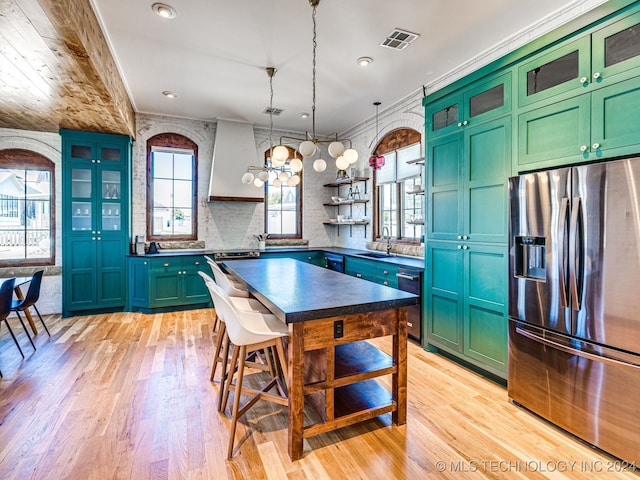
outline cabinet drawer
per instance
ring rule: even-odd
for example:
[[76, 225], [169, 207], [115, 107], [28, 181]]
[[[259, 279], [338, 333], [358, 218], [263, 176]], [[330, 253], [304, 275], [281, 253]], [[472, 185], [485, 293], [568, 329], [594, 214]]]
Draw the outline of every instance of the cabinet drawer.
[[377, 282], [377, 274], [376, 263], [371, 261], [350, 257], [345, 257], [345, 272], [346, 274], [367, 280]]

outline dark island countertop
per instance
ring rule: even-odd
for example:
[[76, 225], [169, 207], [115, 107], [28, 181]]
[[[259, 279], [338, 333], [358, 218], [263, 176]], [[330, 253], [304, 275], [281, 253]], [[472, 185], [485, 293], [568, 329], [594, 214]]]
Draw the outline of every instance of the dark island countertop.
[[255, 259], [251, 261], [235, 260], [226, 260], [221, 263], [227, 271], [246, 284], [250, 292], [279, 318], [287, 323], [398, 308], [419, 304], [420, 300], [419, 296], [303, 262], [287, 258], [272, 258], [270, 259]]

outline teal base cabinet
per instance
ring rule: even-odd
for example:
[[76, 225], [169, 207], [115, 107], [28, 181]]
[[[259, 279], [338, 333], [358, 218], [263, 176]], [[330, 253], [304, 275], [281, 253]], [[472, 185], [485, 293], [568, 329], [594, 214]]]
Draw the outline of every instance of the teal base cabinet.
[[208, 275], [212, 275], [211, 270], [203, 256], [180, 256], [164, 257], [130, 256], [128, 262], [129, 282], [131, 286], [130, 299], [130, 310], [149, 313], [192, 308], [203, 308], [212, 306], [209, 292], [202, 278], [197, 272], [202, 271]]
[[425, 271], [425, 337], [424, 342], [427, 349], [440, 349], [466, 362], [501, 378], [506, 379], [507, 371], [507, 260], [507, 246], [467, 244], [462, 245], [451, 242], [428, 242], [425, 254], [428, 267]]
[[398, 266], [384, 262], [351, 257], [346, 255], [345, 260], [345, 269], [343, 273], [394, 288], [398, 288], [398, 279], [396, 275], [398, 271]]
[[62, 264], [63, 316], [124, 310], [127, 304], [127, 280], [125, 259], [129, 246], [129, 190], [131, 139], [125, 136], [61, 130], [62, 144], [62, 230]]
[[327, 267], [326, 258], [323, 251], [303, 251], [299, 252], [291, 251], [285, 252], [260, 252], [260, 258], [289, 258], [323, 267]]

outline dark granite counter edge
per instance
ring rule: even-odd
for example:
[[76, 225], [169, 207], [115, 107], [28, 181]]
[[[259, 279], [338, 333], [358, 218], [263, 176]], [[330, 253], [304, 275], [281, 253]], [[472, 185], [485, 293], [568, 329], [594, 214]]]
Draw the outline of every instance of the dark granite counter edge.
[[[387, 263], [416, 268], [424, 270], [424, 259], [417, 257], [409, 257], [394, 255], [387, 257], [366, 257], [359, 254], [372, 252], [368, 250], [361, 250], [339, 247], [272, 247], [261, 251], [261, 253], [283, 253], [312, 252], [319, 251], [352, 257], [367, 260]], [[136, 254], [128, 254], [127, 257], [136, 258], [166, 257], [185, 256], [198, 256], [205, 255], [212, 256], [216, 253], [225, 250], [200, 250], [202, 251], [189, 250], [182, 252], [174, 250], [170, 252], [160, 252], [153, 254], [138, 255]], [[256, 249], [246, 248], [247, 251]]]

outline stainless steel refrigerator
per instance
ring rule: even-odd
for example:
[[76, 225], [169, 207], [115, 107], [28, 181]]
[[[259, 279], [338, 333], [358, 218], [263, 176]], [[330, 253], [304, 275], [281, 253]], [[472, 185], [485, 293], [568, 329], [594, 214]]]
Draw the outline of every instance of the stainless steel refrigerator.
[[640, 157], [541, 172], [511, 178], [509, 184], [510, 206], [509, 337], [508, 394], [511, 399], [562, 428], [617, 457], [640, 467]]

